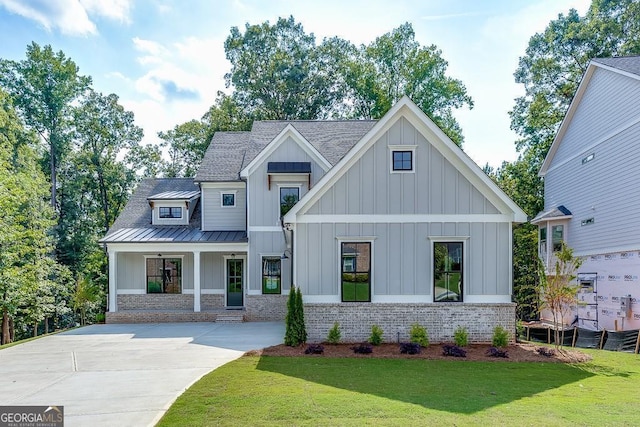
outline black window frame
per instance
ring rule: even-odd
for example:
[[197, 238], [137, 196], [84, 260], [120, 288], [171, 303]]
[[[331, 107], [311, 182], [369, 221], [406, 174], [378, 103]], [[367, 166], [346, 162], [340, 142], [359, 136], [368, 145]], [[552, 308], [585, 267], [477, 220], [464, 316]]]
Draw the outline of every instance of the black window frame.
[[[221, 195], [221, 207], [226, 207], [224, 208], [231, 207], [235, 207], [236, 205], [236, 194], [232, 192], [222, 192]], [[225, 196], [231, 196], [232, 198], [232, 204], [225, 204]]]
[[[406, 172], [414, 170], [413, 153], [415, 153], [411, 150], [392, 150], [392, 170]], [[397, 159], [396, 156], [397, 155], [401, 156], [401, 158]], [[408, 155], [408, 159], [404, 158]]]
[[[300, 186], [280, 186], [279, 189], [279, 201], [280, 217], [284, 216], [300, 199]], [[295, 190], [296, 194], [296, 202], [289, 206], [285, 201], [284, 198], [292, 194], [285, 194], [283, 197], [283, 190]]]
[[[159, 211], [158, 214], [160, 219], [182, 219], [182, 207], [178, 207], [172, 206], [174, 207], [159, 207]], [[175, 210], [179, 211], [180, 215], [179, 216], [175, 216]], [[163, 214], [163, 211], [168, 212]]]
[[[433, 244], [433, 280], [434, 302], [460, 303], [464, 302], [464, 241], [435, 241]], [[440, 264], [438, 258], [440, 256], [438, 247], [446, 244], [446, 256], [449, 260], [448, 266], [446, 260], [443, 259], [444, 264]], [[450, 275], [457, 275], [458, 284], [452, 287], [448, 280]], [[459, 259], [450, 255], [452, 246], [457, 246], [456, 250], [459, 251], [456, 255]], [[444, 289], [444, 293], [437, 291], [437, 288]], [[445, 297], [438, 298], [438, 292]], [[458, 296], [452, 299], [451, 293]], [[452, 288], [458, 291], [452, 293]], [[446, 283], [438, 283], [442, 280]], [[442, 268], [437, 268], [442, 265]]]
[[[182, 294], [183, 277], [182, 264], [184, 259], [177, 257], [148, 257], [145, 262], [146, 290], [146, 294]], [[150, 270], [158, 270], [157, 267], [158, 262], [163, 262], [159, 270], [159, 274], [150, 274]], [[157, 265], [155, 267], [149, 267], [151, 262]]]
[[[282, 261], [280, 257], [272, 256], [262, 256], [262, 294], [282, 294]], [[277, 285], [276, 290], [271, 290], [267, 289], [267, 281], [277, 279]], [[278, 266], [277, 274], [274, 274], [274, 270], [268, 269], [267, 264], [271, 262], [277, 262]]]
[[[340, 289], [342, 302], [371, 302], [372, 286], [371, 288], [372, 243], [364, 241], [348, 241], [340, 243]], [[351, 295], [345, 295], [345, 284], [353, 284], [353, 298], [345, 298]], [[345, 259], [353, 260], [352, 266], [354, 271], [345, 271]], [[366, 298], [358, 298], [358, 290], [363, 288], [366, 283]], [[364, 264], [359, 262], [359, 257], [368, 256], [368, 261]], [[353, 251], [349, 250], [345, 255], [345, 247], [354, 246]], [[349, 278], [353, 280], [344, 280]]]

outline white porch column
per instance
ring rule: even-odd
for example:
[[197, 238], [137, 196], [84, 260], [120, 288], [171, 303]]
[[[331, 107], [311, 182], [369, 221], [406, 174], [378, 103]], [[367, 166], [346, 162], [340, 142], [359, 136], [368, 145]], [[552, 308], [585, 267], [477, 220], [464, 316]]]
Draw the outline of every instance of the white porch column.
[[108, 251], [108, 271], [109, 293], [109, 312], [117, 312], [117, 285], [116, 281], [117, 271], [117, 261], [116, 252], [112, 251]]
[[194, 259], [193, 266], [194, 264], [194, 275], [193, 273], [194, 281], [193, 285], [194, 297], [194, 312], [201, 312], [201, 284], [200, 277], [201, 279], [200, 264], [200, 251], [193, 251]]

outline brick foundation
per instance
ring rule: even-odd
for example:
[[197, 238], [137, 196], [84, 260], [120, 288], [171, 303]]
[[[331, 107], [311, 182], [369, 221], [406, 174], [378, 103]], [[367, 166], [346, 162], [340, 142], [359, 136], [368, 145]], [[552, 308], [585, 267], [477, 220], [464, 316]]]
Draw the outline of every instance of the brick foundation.
[[107, 324], [120, 323], [165, 323], [188, 322], [215, 322], [219, 313], [210, 311], [208, 312], [178, 311], [146, 310], [126, 310], [128, 311], [107, 312], [105, 321]]
[[136, 310], [189, 310], [193, 311], [193, 294], [126, 294], [117, 296], [117, 311]]
[[286, 306], [288, 295], [245, 295], [245, 306], [246, 310], [245, 319], [248, 321], [281, 321], [285, 319], [286, 313]]
[[225, 308], [224, 303], [224, 294], [201, 294], [201, 310], [206, 310], [223, 309]]
[[329, 330], [336, 321], [341, 325], [342, 341], [349, 342], [366, 341], [371, 333], [371, 327], [374, 323], [383, 329], [385, 341], [396, 342], [399, 334], [400, 341], [408, 341], [411, 323], [418, 323], [426, 328], [431, 342], [452, 342], [455, 329], [459, 326], [465, 327], [469, 335], [469, 343], [491, 342], [494, 328], [499, 325], [505, 328], [510, 334], [510, 342], [515, 340], [515, 303], [488, 304], [463, 304], [441, 303], [425, 304], [387, 303], [304, 303], [305, 320], [309, 342], [318, 342], [325, 341]]

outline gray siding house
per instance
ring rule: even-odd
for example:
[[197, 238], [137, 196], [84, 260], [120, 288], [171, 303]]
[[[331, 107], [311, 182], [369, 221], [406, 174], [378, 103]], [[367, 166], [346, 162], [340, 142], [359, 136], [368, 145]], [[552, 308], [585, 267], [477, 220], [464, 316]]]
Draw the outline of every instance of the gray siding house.
[[[213, 320], [239, 316], [246, 320], [284, 319], [287, 298], [292, 282], [303, 291], [309, 340], [322, 341], [335, 321], [341, 324], [345, 341], [366, 339], [373, 323], [382, 327], [388, 340], [406, 337], [412, 322], [425, 325], [434, 341], [451, 339], [457, 326], [467, 327], [472, 341], [489, 341], [496, 325], [514, 330], [515, 306], [512, 302], [512, 224], [526, 221], [526, 215], [406, 96], [379, 121], [258, 121], [249, 132], [216, 132], [195, 178], [144, 180], [103, 241], [110, 255], [109, 321]], [[169, 223], [177, 220], [180, 207], [182, 224]]]
[[574, 254], [582, 258], [583, 263], [578, 272], [578, 280], [582, 288], [576, 312], [571, 317], [577, 316], [579, 326], [591, 329], [640, 329], [640, 256], [640, 194], [637, 190], [637, 183], [640, 178], [640, 63], [640, 57], [594, 58], [588, 67], [539, 173], [544, 178], [545, 194], [545, 208], [531, 221], [539, 227], [540, 255], [550, 274], [555, 263], [554, 253], [563, 241], [574, 249]]

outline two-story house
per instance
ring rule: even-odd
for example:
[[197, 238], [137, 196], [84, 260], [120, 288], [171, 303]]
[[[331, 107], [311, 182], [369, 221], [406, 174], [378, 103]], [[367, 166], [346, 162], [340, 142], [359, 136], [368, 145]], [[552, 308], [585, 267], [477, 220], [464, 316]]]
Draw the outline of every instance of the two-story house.
[[539, 227], [540, 255], [550, 274], [555, 263], [554, 252], [560, 248], [563, 241], [574, 250], [574, 255], [582, 258], [583, 262], [577, 273], [580, 290], [576, 314], [579, 327], [591, 329], [626, 330], [640, 328], [640, 195], [637, 189], [640, 155], [640, 57], [594, 58], [587, 69], [539, 173], [544, 179], [545, 208], [531, 221]]
[[514, 330], [515, 304], [511, 302], [512, 250], [512, 223], [526, 221], [526, 215], [406, 96], [378, 121], [256, 121], [249, 132], [216, 132], [194, 179], [151, 179], [142, 182], [104, 240], [109, 256], [109, 322], [138, 321], [218, 320], [238, 316], [246, 320], [283, 320], [287, 298], [292, 282], [302, 290], [309, 340], [323, 340], [335, 321], [340, 322], [345, 340], [365, 340], [373, 323], [382, 327], [389, 339], [404, 338], [413, 322], [425, 325], [434, 341], [450, 339], [458, 325], [467, 328], [473, 341], [489, 341], [496, 325]]

